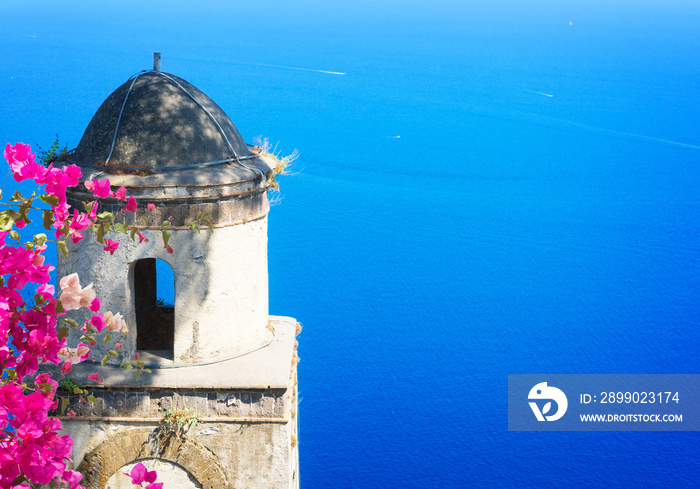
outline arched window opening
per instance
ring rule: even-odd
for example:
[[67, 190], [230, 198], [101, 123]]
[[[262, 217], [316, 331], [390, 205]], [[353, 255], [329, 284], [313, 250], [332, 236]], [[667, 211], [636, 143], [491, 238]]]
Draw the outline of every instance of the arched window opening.
[[135, 264], [134, 271], [135, 313], [136, 317], [137, 336], [136, 345], [138, 350], [145, 350], [158, 351], [161, 355], [172, 357], [174, 338], [174, 276], [171, 268], [165, 261], [150, 258], [138, 260]]

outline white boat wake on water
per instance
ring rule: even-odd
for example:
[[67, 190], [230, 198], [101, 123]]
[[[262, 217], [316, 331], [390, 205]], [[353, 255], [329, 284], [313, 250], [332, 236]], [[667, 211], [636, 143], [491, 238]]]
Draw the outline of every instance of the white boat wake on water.
[[569, 121], [563, 120], [568, 124], [586, 129], [591, 131], [610, 136], [643, 141], [667, 145], [688, 149], [696, 150], [700, 150], [700, 146], [692, 144], [639, 134], [603, 128], [589, 125], [573, 121]]
[[544, 116], [540, 114], [529, 114], [539, 121], [545, 121], [550, 123], [563, 124], [573, 127], [577, 127], [590, 132], [612, 137], [653, 143], [666, 145], [693, 150], [700, 150], [700, 145], [666, 139], [652, 136], [594, 126], [578, 122], [577, 121]]
[[524, 90], [530, 93], [541, 95], [551, 98], [555, 97], [553, 96], [555, 95], [542, 92], [526, 89]]
[[338, 75], [346, 75], [346, 73], [342, 72], [329, 71], [325, 70], [312, 69], [299, 67], [294, 67], [281, 65], [277, 65], [257, 63], [243, 63], [255, 66], [268, 67], [273, 68], [294, 70], [303, 71], [315, 72], [320, 73]]

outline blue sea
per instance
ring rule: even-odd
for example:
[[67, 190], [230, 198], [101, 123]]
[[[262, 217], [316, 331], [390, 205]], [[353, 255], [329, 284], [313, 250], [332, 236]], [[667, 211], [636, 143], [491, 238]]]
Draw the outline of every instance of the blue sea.
[[700, 373], [700, 2], [629, 0], [546, 1], [484, 0], [199, 2], [5, 1], [0, 6], [0, 140], [50, 146], [56, 136], [73, 148], [105, 97], [134, 73], [152, 67], [152, 52], [162, 52], [162, 69], [196, 84], [226, 111], [247, 141], [263, 134], [285, 154], [298, 148], [301, 154], [293, 176], [281, 177], [282, 200], [272, 209], [269, 222], [270, 313], [296, 317], [302, 324], [299, 371], [301, 484], [304, 489], [329, 488], [697, 487], [700, 471], [700, 439], [697, 432], [509, 432], [507, 424], [507, 374]]

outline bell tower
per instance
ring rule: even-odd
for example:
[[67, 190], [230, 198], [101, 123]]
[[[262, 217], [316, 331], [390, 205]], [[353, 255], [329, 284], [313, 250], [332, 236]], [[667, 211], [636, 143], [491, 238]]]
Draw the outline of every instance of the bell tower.
[[[73, 452], [75, 464], [84, 474], [86, 487], [118, 489], [125, 479], [119, 475], [139, 460], [159, 471], [159, 481], [178, 488], [298, 488], [296, 357], [296, 335], [300, 326], [293, 318], [268, 315], [267, 233], [268, 190], [275, 162], [250, 150], [229, 117], [207, 95], [183, 79], [160, 71], [160, 54], [152, 70], [132, 76], [103, 101], [69, 159], [80, 166], [85, 179], [68, 196], [70, 206], [81, 209], [85, 203], [96, 199], [83, 182], [108, 178], [114, 191], [123, 185], [139, 204], [135, 213], [122, 214], [123, 203], [114, 198], [98, 199], [100, 212], [113, 212], [116, 221], [135, 227], [146, 239], [134, 241], [123, 232], [112, 232], [105, 236], [121, 244], [111, 257], [93, 238], [83, 240], [71, 249], [67, 260], [59, 253], [57, 277], [77, 272], [83, 285], [92, 283], [103, 304], [100, 312], [122, 313], [130, 331], [110, 333], [113, 340], [92, 347], [96, 363], [76, 365], [71, 375], [93, 392], [95, 404], [72, 397], [69, 409], [77, 415], [62, 418], [75, 443]], [[166, 413], [194, 414], [200, 423], [184, 431], [163, 422]], [[120, 367], [123, 361], [136, 359], [149, 369], [138, 377]], [[172, 305], [159, 298], [164, 281], [174, 291]], [[86, 380], [97, 369], [103, 384]], [[83, 324], [88, 315], [72, 314], [72, 318]], [[68, 339], [72, 347], [78, 343], [78, 334]]]

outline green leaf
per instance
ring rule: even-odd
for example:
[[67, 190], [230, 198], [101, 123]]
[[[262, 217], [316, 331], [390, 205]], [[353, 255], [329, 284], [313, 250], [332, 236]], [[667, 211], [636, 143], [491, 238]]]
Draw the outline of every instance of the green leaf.
[[63, 306], [61, 301], [59, 300], [56, 301], [55, 310], [56, 314], [60, 315], [61, 314], [65, 312], [65, 308]]
[[9, 201], [14, 202], [25, 202], [27, 199], [22, 196], [20, 191], [16, 189], [13, 195], [9, 200]]
[[106, 335], [103, 341], [103, 344], [106, 344], [113, 339], [112, 338], [110, 335]]
[[59, 204], [59, 200], [57, 196], [48, 194], [44, 194], [46, 195], [42, 195], [38, 196], [38, 199], [52, 206], [56, 206]]
[[51, 230], [53, 225], [55, 221], [55, 217], [52, 211], [46, 209], [43, 213], [43, 225], [44, 229], [49, 230]]
[[57, 244], [58, 247], [61, 251], [66, 259], [68, 258], [68, 251], [67, 246], [65, 241], [58, 241]]
[[9, 232], [12, 228], [15, 220], [10, 213], [14, 211], [7, 210], [0, 213], [0, 230], [5, 232]]
[[60, 326], [57, 338], [60, 341], [65, 338], [68, 337], [70, 329], [66, 326]]
[[65, 224], [60, 228], [61, 233], [66, 237], [70, 235], [72, 230], [70, 229], [69, 224], [67, 221], [63, 223]]
[[47, 240], [47, 236], [43, 233], [38, 233], [40, 234], [35, 235], [33, 239], [33, 244], [37, 246], [43, 246]]
[[169, 231], [162, 230], [162, 236], [164, 244], [164, 247], [167, 247], [168, 245], [169, 240], [172, 234], [173, 233], [167, 232]]
[[75, 329], [77, 329], [79, 326], [78, 322], [76, 320], [69, 318], [63, 318], [63, 321], [69, 324], [69, 325]]
[[123, 370], [127, 371], [132, 369], [134, 367], [131, 364], [127, 363], [127, 364], [122, 366]]
[[64, 414], [67, 408], [69, 403], [69, 399], [66, 397], [61, 397], [61, 414]]
[[89, 395], [87, 398], [88, 401], [94, 404], [96, 404], [96, 400], [94, 396], [93, 395]]
[[150, 374], [151, 373], [153, 372], [150, 369], [146, 368], [144, 369], [143, 370], [143, 371]]
[[24, 221], [27, 224], [31, 223], [31, 221], [29, 218], [28, 214], [31, 208], [27, 205], [22, 205], [21, 204], [19, 213], [20, 215], [20, 219]]
[[17, 240], [19, 242], [21, 238], [20, 234], [15, 230], [12, 230], [10, 234], [10, 238], [13, 239]]
[[109, 353], [102, 358], [101, 363], [102, 367], [104, 367], [106, 363], [110, 356]]
[[101, 212], [96, 215], [97, 219], [99, 220], [112, 221], [114, 220], [114, 216], [112, 213], [108, 212]]
[[139, 381], [140, 376], [141, 372], [140, 370], [136, 370], [135, 373], [136, 381]]
[[131, 237], [132, 241], [135, 241], [135, 237], [138, 231], [138, 230], [136, 227], [132, 227], [130, 233], [130, 239]]
[[104, 226], [105, 225], [101, 224], [97, 227], [97, 231], [95, 232], [96, 236], [96, 241], [100, 243], [101, 244], [105, 244], [104, 240], [105, 230]]
[[5, 371], [7, 374], [7, 378], [11, 381], [13, 381], [17, 379], [17, 375], [15, 370], [13, 369], [5, 369]]
[[124, 234], [128, 234], [129, 227], [127, 224], [119, 223], [115, 223], [114, 226], [114, 230], [118, 232], [123, 232]]
[[82, 394], [82, 389], [78, 387], [75, 387], [73, 390], [73, 394], [77, 395]]
[[118, 353], [114, 350], [109, 350], [108, 352], [110, 356], [117, 357], [118, 355]]

